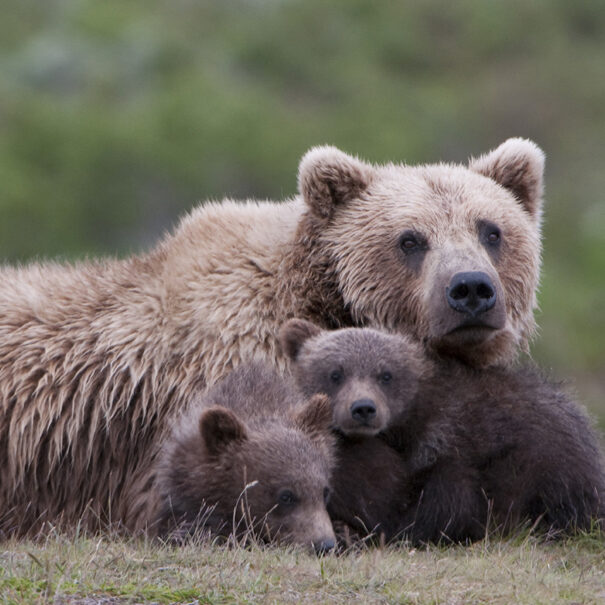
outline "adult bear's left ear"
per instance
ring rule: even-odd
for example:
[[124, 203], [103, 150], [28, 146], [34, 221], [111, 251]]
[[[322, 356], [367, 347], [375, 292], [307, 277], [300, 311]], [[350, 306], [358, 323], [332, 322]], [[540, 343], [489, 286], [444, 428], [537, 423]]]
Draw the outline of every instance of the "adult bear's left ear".
[[476, 159], [469, 160], [469, 168], [474, 171], [492, 179], [511, 192], [535, 221], [539, 221], [541, 217], [543, 186], [543, 179], [545, 156], [543, 152], [536, 144], [529, 140], [520, 138], [510, 138], [494, 150]]
[[299, 190], [305, 201], [314, 213], [320, 218], [327, 219], [331, 217], [334, 207], [357, 197], [368, 187], [373, 175], [373, 167], [331, 146], [321, 146], [313, 148], [304, 155], [299, 166]]

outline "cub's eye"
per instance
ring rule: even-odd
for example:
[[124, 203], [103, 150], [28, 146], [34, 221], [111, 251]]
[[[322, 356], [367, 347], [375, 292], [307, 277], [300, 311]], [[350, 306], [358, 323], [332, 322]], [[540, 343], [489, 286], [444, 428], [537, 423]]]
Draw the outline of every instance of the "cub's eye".
[[327, 487], [325, 487], [323, 491], [323, 494], [324, 504], [327, 505], [329, 501], [330, 497], [330, 489]]
[[381, 373], [379, 377], [379, 381], [384, 384], [387, 384], [391, 382], [392, 378], [392, 374], [388, 371], [385, 371]]
[[332, 382], [337, 384], [341, 382], [343, 378], [343, 372], [340, 370], [335, 370], [330, 373], [330, 379]]
[[278, 502], [282, 505], [290, 506], [296, 504], [298, 500], [295, 494], [289, 489], [282, 489], [278, 495]]

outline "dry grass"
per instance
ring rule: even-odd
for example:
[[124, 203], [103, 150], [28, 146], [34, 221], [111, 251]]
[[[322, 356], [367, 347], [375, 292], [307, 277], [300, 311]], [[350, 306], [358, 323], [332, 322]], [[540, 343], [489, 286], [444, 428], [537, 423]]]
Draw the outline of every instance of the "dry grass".
[[48, 603], [78, 605], [137, 603], [501, 603], [605, 603], [605, 541], [599, 535], [589, 535], [560, 543], [542, 543], [532, 537], [519, 537], [507, 540], [486, 540], [469, 547], [413, 549], [404, 547], [370, 548], [337, 556], [318, 558], [301, 550], [252, 546], [247, 548], [192, 544], [176, 548], [142, 540], [134, 540], [51, 537], [42, 542], [6, 542], [0, 546], [0, 603]]

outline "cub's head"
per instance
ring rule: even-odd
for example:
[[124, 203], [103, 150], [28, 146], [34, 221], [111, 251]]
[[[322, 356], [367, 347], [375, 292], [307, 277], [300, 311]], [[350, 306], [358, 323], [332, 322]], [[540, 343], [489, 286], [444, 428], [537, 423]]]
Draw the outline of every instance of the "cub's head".
[[387, 428], [392, 421], [403, 412], [416, 393], [419, 379], [427, 370], [421, 347], [403, 336], [384, 333], [368, 328], [350, 328], [333, 331], [324, 331], [308, 321], [293, 319], [285, 323], [280, 332], [280, 340], [285, 353], [292, 361], [293, 372], [301, 389], [308, 396], [318, 393], [326, 393], [332, 402], [333, 414], [333, 427], [348, 436], [372, 436]]
[[229, 409], [221, 406], [207, 407], [200, 415], [197, 425], [189, 419], [185, 422], [181, 433], [175, 433], [162, 466], [159, 479], [166, 505], [158, 524], [162, 527], [173, 525], [185, 527], [187, 532], [206, 528], [219, 535], [245, 536], [247, 532], [265, 541], [308, 546], [319, 552], [329, 551], [335, 546], [335, 537], [326, 507], [330, 492], [330, 482], [333, 465], [333, 442], [331, 432], [331, 406], [326, 396], [319, 395], [312, 398], [304, 405], [293, 410], [286, 422], [278, 420], [268, 422], [265, 427], [251, 426]]
[[309, 209], [309, 223], [316, 233], [346, 305], [357, 324], [384, 327], [411, 334], [434, 354], [455, 357], [478, 367], [510, 362], [520, 348], [526, 348], [535, 328], [533, 313], [540, 270], [542, 201], [544, 154], [534, 143], [523, 139], [509, 139], [495, 150], [479, 158], [470, 160], [467, 166], [439, 164], [412, 167], [403, 165], [372, 166], [331, 147], [315, 147], [304, 156], [299, 167], [299, 190]]

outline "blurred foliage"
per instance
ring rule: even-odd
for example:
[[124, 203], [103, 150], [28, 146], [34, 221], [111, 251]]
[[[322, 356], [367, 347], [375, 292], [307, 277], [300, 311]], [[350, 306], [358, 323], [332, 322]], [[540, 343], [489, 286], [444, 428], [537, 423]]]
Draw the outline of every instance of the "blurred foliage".
[[195, 201], [226, 196], [282, 199], [295, 193], [298, 160], [309, 146], [328, 142], [376, 163], [389, 160], [410, 162], [460, 161], [494, 147], [511, 135], [535, 139], [548, 153], [544, 272], [539, 319], [543, 331], [533, 350], [536, 357], [560, 375], [575, 375], [582, 395], [605, 414], [605, 168], [605, 5], [591, 0], [489, 0], [372, 2], [368, 0], [168, 0], [4, 0], [0, 32], [0, 257], [10, 262], [57, 255], [67, 258], [105, 253], [123, 254], [147, 248]]

